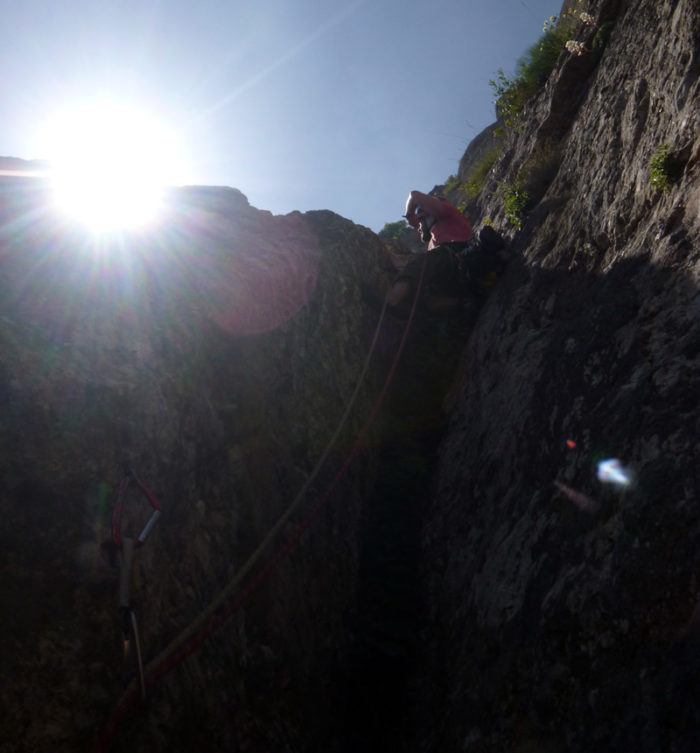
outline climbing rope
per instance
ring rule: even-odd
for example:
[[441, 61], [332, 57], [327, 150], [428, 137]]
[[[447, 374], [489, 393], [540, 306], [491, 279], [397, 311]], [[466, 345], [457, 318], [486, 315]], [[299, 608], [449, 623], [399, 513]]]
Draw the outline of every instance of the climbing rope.
[[[345, 426], [361, 388], [377, 343], [389, 300], [386, 296], [368, 353], [353, 393], [335, 431], [311, 473], [294, 499], [262, 541], [228, 583], [201, 613], [152, 660], [145, 666], [143, 693], [188, 657], [248, 599], [274, 568], [289, 552], [312, 524], [351, 465], [376, 419], [396, 370], [414, 318], [423, 283], [427, 254], [422, 266], [409, 316], [400, 342], [383, 386], [370, 414], [344, 462], [324, 492], [318, 499], [307, 516], [279, 549], [263, 566], [257, 574], [235, 598], [230, 597], [258, 562], [268, 546], [297, 510]], [[121, 722], [132, 707], [138, 702], [140, 695], [138, 687], [133, 681], [123, 694], [100, 734], [96, 748], [98, 753], [107, 751]], [[220, 613], [215, 612], [230, 599], [231, 600]]]

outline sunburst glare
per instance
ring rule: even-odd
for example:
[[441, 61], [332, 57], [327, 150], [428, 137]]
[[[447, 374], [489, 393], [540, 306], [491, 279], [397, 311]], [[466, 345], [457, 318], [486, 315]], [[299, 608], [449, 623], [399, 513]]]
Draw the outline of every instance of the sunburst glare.
[[88, 104], [66, 110], [54, 116], [47, 125], [43, 139], [45, 151], [52, 165], [51, 173], [56, 204], [62, 212], [98, 233], [115, 230], [136, 228], [153, 220], [159, 209], [165, 187], [180, 182], [183, 168], [182, 159], [175, 134], [148, 114], [120, 104], [100, 102]]

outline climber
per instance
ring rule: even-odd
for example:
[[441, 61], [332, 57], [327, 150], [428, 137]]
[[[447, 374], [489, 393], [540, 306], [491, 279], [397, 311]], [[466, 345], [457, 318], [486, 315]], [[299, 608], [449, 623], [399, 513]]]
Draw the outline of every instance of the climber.
[[474, 238], [470, 220], [445, 199], [427, 195], [413, 189], [409, 195], [404, 215], [410, 225], [420, 232], [422, 240], [429, 242], [428, 251], [416, 254], [395, 277], [387, 297], [390, 306], [399, 307], [417, 287], [419, 279], [423, 276], [421, 297], [427, 309], [433, 312], [462, 310], [469, 316], [475, 315], [503, 268], [508, 257], [503, 239], [491, 226], [485, 226], [479, 234], [478, 240]]
[[425, 302], [428, 309], [437, 311], [455, 308], [460, 302], [462, 295], [454, 257], [456, 253], [466, 249], [473, 236], [470, 220], [445, 199], [433, 197], [413, 189], [408, 196], [404, 215], [410, 225], [420, 233], [422, 241], [429, 241], [427, 256], [425, 252], [416, 254], [397, 275], [389, 291], [388, 302], [391, 307], [399, 306], [415, 288], [425, 264], [423, 288]]

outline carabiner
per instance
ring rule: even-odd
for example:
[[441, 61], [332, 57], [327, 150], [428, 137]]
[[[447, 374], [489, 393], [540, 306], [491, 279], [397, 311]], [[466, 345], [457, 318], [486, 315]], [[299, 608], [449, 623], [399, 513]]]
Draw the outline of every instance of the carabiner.
[[140, 480], [129, 466], [125, 464], [125, 474], [120, 484], [117, 500], [114, 508], [112, 522], [112, 534], [114, 543], [118, 548], [122, 548], [123, 542], [121, 530], [121, 521], [125, 496], [132, 479], [148, 500], [154, 510], [135, 542], [135, 546], [142, 546], [159, 517], [161, 513], [160, 505], [152, 491]]

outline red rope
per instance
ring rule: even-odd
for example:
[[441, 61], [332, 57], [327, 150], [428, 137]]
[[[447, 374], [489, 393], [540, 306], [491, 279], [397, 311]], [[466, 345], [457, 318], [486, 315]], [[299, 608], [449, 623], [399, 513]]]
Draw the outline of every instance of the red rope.
[[[410, 313], [398, 348], [382, 389], [368, 418], [344, 462], [334, 478], [297, 529], [260, 570], [257, 574], [221, 612], [207, 623], [194, 635], [158, 666], [151, 669], [144, 678], [145, 688], [149, 689], [196, 650], [214, 632], [225, 623], [232, 614], [247, 601], [281, 560], [290, 552], [303, 535], [310, 527], [347, 471], [360, 449], [380, 410], [396, 370], [410, 330], [417, 306], [425, 272], [427, 256], [426, 254], [418, 281]], [[97, 753], [106, 753], [117, 732], [119, 725], [131, 709], [141, 698], [141, 688], [135, 687], [126, 695], [107, 721], [98, 738], [96, 748]]]

